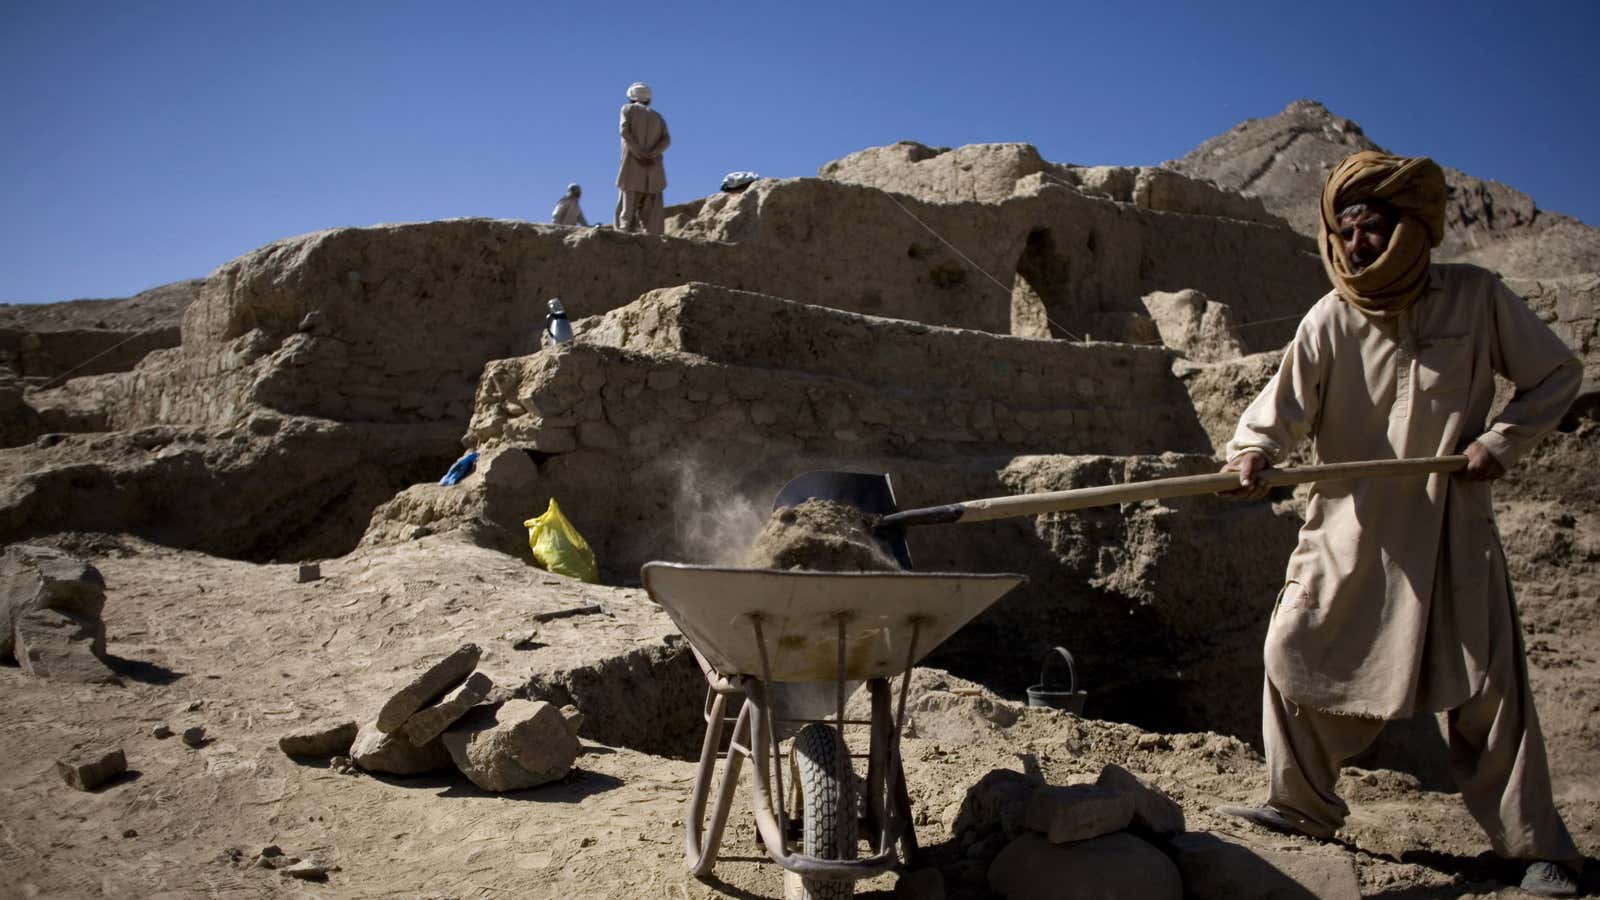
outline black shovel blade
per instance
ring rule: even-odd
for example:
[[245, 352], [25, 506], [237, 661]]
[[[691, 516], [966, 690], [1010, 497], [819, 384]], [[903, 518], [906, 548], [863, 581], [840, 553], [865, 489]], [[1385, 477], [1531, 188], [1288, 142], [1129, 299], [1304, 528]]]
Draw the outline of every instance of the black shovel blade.
[[[797, 475], [781, 488], [774, 501], [773, 509], [795, 506], [812, 499], [828, 500], [853, 506], [875, 520], [898, 511], [889, 474], [820, 470]], [[874, 536], [883, 548], [897, 559], [903, 569], [913, 569], [903, 527], [874, 528]]]

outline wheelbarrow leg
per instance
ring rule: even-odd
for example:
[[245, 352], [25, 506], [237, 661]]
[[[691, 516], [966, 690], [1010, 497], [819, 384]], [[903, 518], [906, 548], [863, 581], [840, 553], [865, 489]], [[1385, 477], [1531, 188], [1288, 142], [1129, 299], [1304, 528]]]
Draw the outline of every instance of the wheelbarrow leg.
[[751, 729], [747, 706], [742, 704], [730, 739], [723, 776], [717, 782], [716, 800], [708, 827], [704, 815], [720, 749], [728, 695], [712, 689], [707, 716], [707, 727], [701, 757], [686, 819], [686, 864], [691, 874], [699, 878], [712, 872], [723, 836]]
[[868, 682], [872, 711], [871, 739], [867, 778], [868, 800], [865, 811], [867, 835], [875, 852], [881, 852], [887, 844], [898, 841], [897, 851], [902, 865], [910, 865], [917, 846], [911, 813], [911, 803], [898, 748], [898, 732], [891, 711], [891, 694], [887, 680], [879, 678]]

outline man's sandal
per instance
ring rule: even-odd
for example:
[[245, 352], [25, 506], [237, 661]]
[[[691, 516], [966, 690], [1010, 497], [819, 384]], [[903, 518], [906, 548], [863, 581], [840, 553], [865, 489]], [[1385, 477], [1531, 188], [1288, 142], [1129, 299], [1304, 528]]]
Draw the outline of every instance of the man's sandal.
[[1573, 873], [1565, 867], [1557, 863], [1546, 861], [1537, 861], [1530, 864], [1520, 885], [1522, 889], [1538, 895], [1552, 897], [1566, 897], [1575, 896], [1578, 892], [1578, 883]]

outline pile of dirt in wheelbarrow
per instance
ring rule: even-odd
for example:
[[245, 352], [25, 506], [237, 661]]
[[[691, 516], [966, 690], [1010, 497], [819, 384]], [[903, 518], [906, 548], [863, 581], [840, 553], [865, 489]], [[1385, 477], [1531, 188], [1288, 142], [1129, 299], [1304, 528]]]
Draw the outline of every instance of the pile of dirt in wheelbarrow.
[[811, 499], [797, 505], [776, 510], [755, 540], [745, 562], [751, 568], [790, 569], [836, 572], [899, 570], [899, 563], [874, 539], [872, 518], [853, 506], [829, 500]]

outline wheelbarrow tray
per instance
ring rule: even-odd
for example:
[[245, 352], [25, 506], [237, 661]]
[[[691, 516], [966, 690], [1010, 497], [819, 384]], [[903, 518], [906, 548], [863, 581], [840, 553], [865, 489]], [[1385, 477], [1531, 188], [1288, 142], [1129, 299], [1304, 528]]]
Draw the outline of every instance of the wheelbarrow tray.
[[[891, 572], [842, 573], [737, 568], [651, 562], [641, 569], [644, 587], [715, 670], [723, 676], [747, 675], [777, 682], [833, 682], [839, 678], [839, 631], [841, 616], [844, 624], [845, 679], [855, 681], [898, 676], [1027, 577], [1015, 574]], [[759, 620], [770, 668], [765, 675], [754, 623]]]

